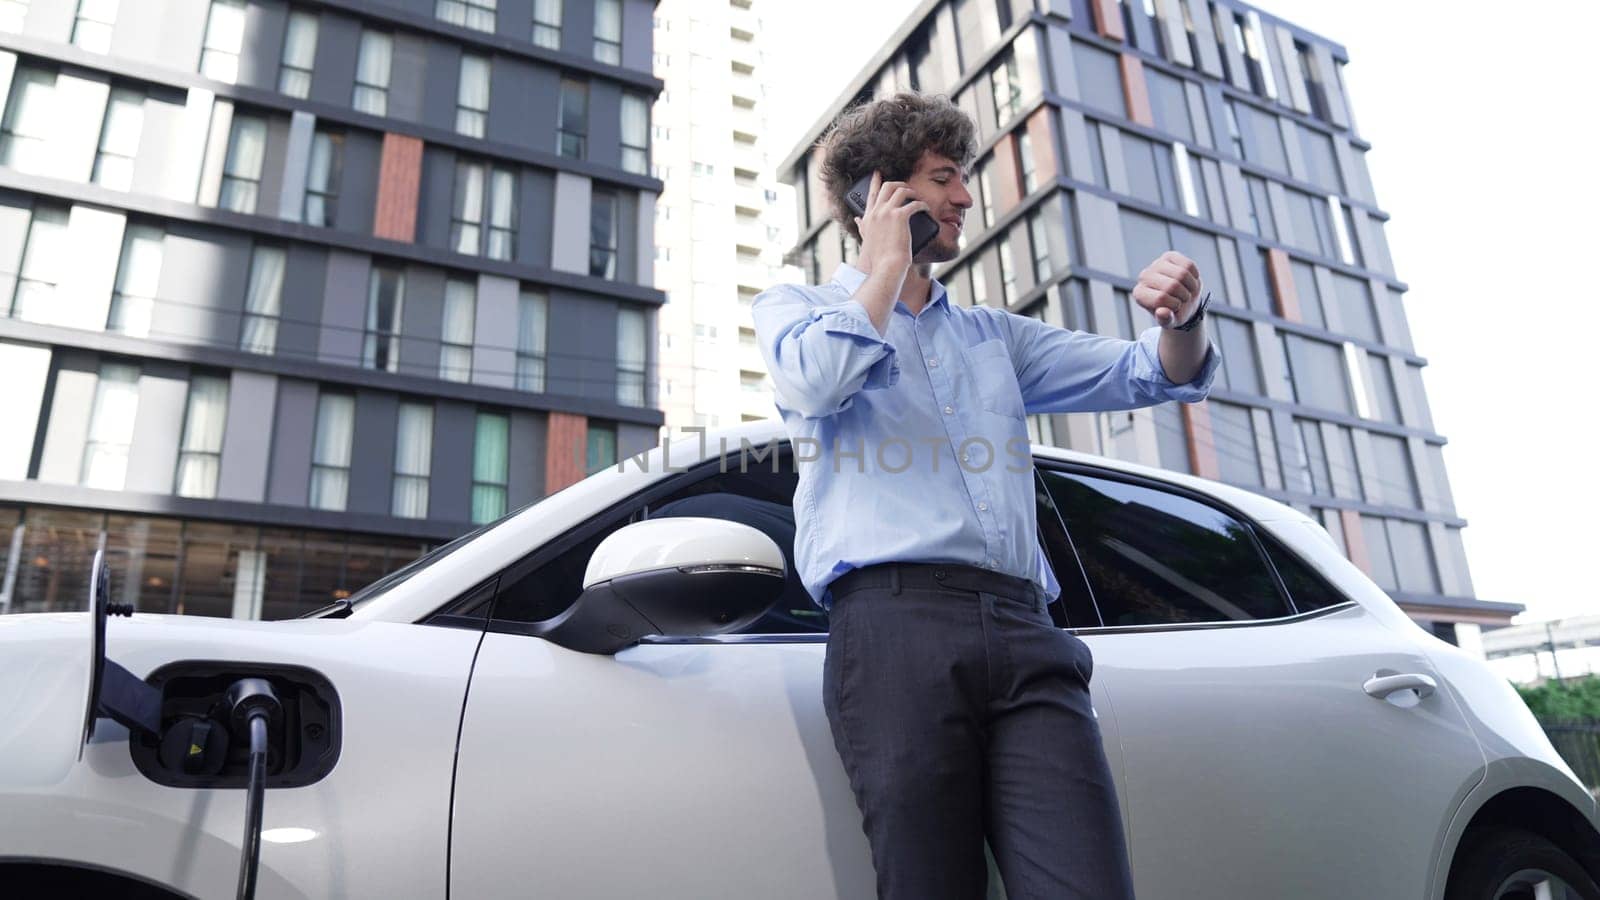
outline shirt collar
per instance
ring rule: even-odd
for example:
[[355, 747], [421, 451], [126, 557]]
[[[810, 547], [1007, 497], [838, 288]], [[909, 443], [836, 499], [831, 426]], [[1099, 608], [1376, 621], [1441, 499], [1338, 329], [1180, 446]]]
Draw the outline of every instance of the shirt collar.
[[[833, 273], [832, 280], [844, 288], [847, 294], [854, 294], [867, 279], [867, 275], [848, 263], [840, 263]], [[931, 281], [930, 298], [926, 307], [942, 306], [945, 313], [950, 314], [946, 288], [936, 279]], [[905, 309], [904, 305], [897, 300], [896, 308]]]

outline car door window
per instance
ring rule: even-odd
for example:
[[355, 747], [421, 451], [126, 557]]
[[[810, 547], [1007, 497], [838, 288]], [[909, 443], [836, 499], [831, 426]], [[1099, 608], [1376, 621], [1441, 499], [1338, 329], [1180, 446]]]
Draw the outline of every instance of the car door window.
[[1104, 626], [1217, 622], [1277, 618], [1292, 612], [1248, 526], [1227, 513], [1188, 497], [1139, 484], [1070, 472], [1043, 470], [1041, 474], [1076, 549]]
[[1048, 609], [1056, 625], [1063, 628], [1097, 627], [1102, 625], [1075, 550], [1058, 514], [1054, 501], [1036, 469], [1035, 483], [1036, 513], [1039, 541], [1060, 586], [1060, 594], [1056, 602], [1049, 604]]
[[550, 619], [567, 609], [581, 595], [583, 575], [596, 548], [607, 537], [628, 523], [655, 518], [695, 516], [726, 519], [753, 527], [772, 538], [786, 557], [786, 581], [781, 595], [766, 615], [742, 631], [755, 634], [827, 632], [826, 614], [812, 602], [800, 582], [794, 566], [794, 525], [792, 499], [798, 478], [792, 457], [786, 450], [775, 451], [777, 462], [763, 461], [740, 467], [738, 458], [707, 463], [650, 490], [620, 510], [614, 510], [604, 523], [589, 522], [508, 568], [501, 579], [494, 612], [495, 619], [510, 622], [535, 622]]
[[1273, 538], [1265, 535], [1259, 535], [1262, 544], [1279, 575], [1297, 612], [1302, 613], [1330, 607], [1351, 601], [1341, 594], [1290, 551]]

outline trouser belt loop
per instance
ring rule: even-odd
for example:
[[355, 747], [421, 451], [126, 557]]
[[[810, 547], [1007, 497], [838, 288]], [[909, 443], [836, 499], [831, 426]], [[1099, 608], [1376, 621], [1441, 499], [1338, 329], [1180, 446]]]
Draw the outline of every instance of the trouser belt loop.
[[896, 565], [889, 567], [890, 585], [891, 595], [898, 595], [901, 591], [900, 567]]

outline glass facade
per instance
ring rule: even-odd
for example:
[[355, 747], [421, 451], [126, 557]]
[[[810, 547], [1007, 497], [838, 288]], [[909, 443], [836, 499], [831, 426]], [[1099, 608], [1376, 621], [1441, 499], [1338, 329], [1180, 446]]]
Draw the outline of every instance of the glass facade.
[[239, 524], [37, 506], [0, 505], [0, 572], [0, 612], [79, 611], [87, 607], [88, 576], [96, 549], [105, 547], [113, 601], [132, 603], [137, 611], [270, 619], [293, 618], [340, 599], [430, 550], [437, 542], [395, 537], [300, 529], [290, 530]]

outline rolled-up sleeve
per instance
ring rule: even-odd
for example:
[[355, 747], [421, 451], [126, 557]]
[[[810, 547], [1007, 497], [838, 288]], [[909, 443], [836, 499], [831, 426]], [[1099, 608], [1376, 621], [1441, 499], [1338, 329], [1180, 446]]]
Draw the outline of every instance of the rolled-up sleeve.
[[1143, 332], [1135, 342], [1051, 326], [1032, 318], [1007, 314], [1012, 356], [1028, 413], [1091, 411], [1138, 408], [1168, 401], [1197, 402], [1207, 397], [1221, 359], [1214, 343], [1208, 343], [1207, 355], [1197, 376], [1183, 385], [1170, 381], [1162, 368], [1157, 350], [1161, 329], [1155, 325]]
[[892, 386], [899, 377], [894, 345], [878, 333], [861, 303], [847, 297], [835, 302], [813, 296], [807, 290], [783, 284], [762, 293], [753, 302], [753, 315], [761, 352], [775, 386], [779, 405], [810, 419], [833, 415], [849, 407], [856, 392]]

